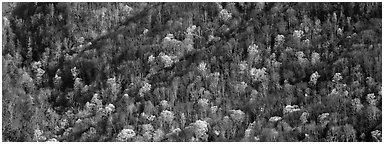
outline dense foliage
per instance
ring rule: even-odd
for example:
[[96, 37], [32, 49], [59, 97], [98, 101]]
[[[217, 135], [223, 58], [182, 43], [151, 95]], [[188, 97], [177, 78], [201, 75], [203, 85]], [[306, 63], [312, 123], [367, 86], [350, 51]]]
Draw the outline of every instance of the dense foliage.
[[2, 46], [2, 141], [226, 141], [382, 141], [382, 115], [381, 74], [382, 8], [381, 3], [3, 3]]

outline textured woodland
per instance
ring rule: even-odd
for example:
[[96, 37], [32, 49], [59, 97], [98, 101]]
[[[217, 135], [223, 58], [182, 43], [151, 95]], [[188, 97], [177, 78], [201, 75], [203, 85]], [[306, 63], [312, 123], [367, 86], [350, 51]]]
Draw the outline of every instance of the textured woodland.
[[2, 3], [2, 141], [55, 142], [131, 142], [135, 141], [162, 142], [271, 142], [378, 142], [382, 140], [382, 3], [231, 3], [227, 2], [209, 3], [106, 3]]

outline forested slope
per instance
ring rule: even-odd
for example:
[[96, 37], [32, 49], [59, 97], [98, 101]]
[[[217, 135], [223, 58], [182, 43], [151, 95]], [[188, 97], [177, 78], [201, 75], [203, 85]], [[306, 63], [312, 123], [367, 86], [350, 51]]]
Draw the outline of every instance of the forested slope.
[[3, 3], [2, 41], [2, 141], [169, 141], [186, 142], [197, 141], [338, 141], [382, 141], [382, 98], [381, 94], [382, 68], [382, 3], [377, 3]]

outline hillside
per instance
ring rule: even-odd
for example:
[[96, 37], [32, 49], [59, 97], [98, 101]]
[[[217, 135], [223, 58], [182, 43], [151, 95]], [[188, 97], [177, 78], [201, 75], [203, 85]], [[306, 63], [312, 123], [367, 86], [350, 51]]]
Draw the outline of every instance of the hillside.
[[200, 3], [93, 3], [3, 3], [2, 46], [2, 141], [22, 141], [107, 142], [114, 141], [215, 142], [223, 141], [238, 142], [276, 141], [291, 142], [301, 141], [308, 142], [363, 142], [382, 141], [382, 94], [382, 3]]

